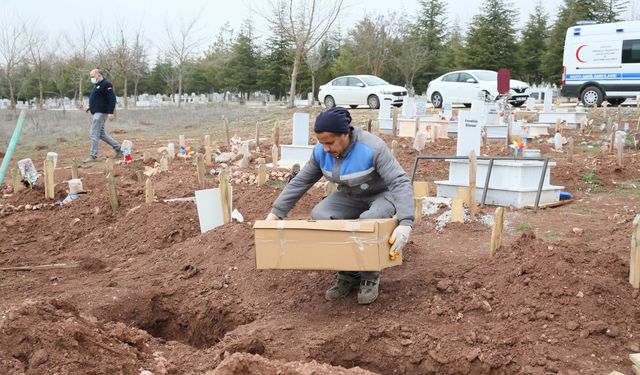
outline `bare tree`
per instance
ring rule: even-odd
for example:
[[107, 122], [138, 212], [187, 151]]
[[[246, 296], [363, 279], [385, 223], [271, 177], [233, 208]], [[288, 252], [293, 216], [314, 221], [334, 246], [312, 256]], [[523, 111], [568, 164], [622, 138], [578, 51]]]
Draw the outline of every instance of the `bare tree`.
[[428, 50], [423, 47], [420, 37], [415, 31], [415, 25], [401, 19], [399, 20], [400, 30], [399, 35], [394, 40], [393, 47], [394, 53], [391, 54], [391, 58], [395, 65], [402, 75], [405, 81], [405, 86], [408, 90], [409, 96], [415, 96], [415, 90], [413, 82], [417, 73], [424, 67]]
[[66, 38], [66, 41], [72, 52], [70, 62], [75, 72], [75, 78], [78, 90], [76, 100], [76, 105], [81, 108], [83, 104], [83, 84], [87, 79], [89, 72], [89, 62], [92, 56], [91, 51], [91, 44], [94, 40], [95, 34], [95, 25], [89, 26], [83, 22], [77, 23], [77, 29]]
[[147, 54], [143, 43], [142, 43], [140, 34], [138, 33], [136, 36], [135, 41], [133, 45], [133, 64], [132, 69], [134, 84], [134, 92], [133, 94], [136, 101], [139, 94], [138, 89], [139, 84], [145, 72]]
[[325, 54], [324, 56], [320, 47], [322, 45], [319, 45], [309, 50], [306, 55], [306, 61], [308, 66], [311, 73], [312, 84], [311, 86], [313, 103], [310, 103], [311, 106], [315, 102], [315, 75], [323, 66], [327, 64], [327, 60]]
[[48, 47], [49, 43], [48, 34], [37, 28], [34, 23], [24, 25], [25, 29], [25, 33], [27, 40], [27, 54], [29, 62], [32, 67], [32, 74], [36, 79], [38, 86], [38, 93], [37, 108], [42, 110], [44, 103], [44, 83], [46, 71], [48, 67], [52, 57]]
[[181, 106], [181, 100], [185, 67], [188, 62], [193, 56], [197, 48], [202, 44], [202, 37], [198, 35], [197, 25], [201, 16], [197, 15], [185, 21], [181, 19], [180, 27], [177, 31], [172, 29], [166, 21], [166, 30], [169, 43], [166, 51], [167, 55], [175, 65], [178, 82], [178, 106]]
[[20, 23], [11, 21], [10, 18], [17, 20], [17, 16], [4, 15], [0, 29], [0, 66], [9, 88], [9, 93], [12, 110], [16, 108], [16, 73], [19, 66], [23, 61], [26, 56], [26, 38], [24, 29]]
[[383, 70], [388, 63], [391, 57], [391, 46], [397, 23], [396, 18], [393, 14], [390, 16], [379, 15], [373, 19], [367, 15], [357, 23], [350, 33], [351, 38], [353, 42], [354, 51], [358, 57], [367, 73], [378, 76], [382, 75]]
[[140, 30], [136, 33], [132, 40], [126, 35], [124, 27], [120, 27], [117, 37], [113, 40], [109, 40], [107, 37], [103, 36], [105, 48], [104, 51], [107, 55], [100, 53], [101, 60], [103, 60], [103, 66], [109, 65], [108, 61], [110, 61], [112, 66], [111, 73], [122, 81], [123, 87], [124, 107], [128, 108], [128, 91], [129, 78], [134, 76], [134, 72], [136, 67], [136, 44], [139, 45], [140, 35]]
[[302, 58], [324, 38], [336, 20], [342, 8], [343, 0], [272, 0], [272, 15], [267, 17], [268, 21], [285, 33], [287, 38], [292, 41], [295, 51], [291, 79], [289, 107], [293, 107], [296, 90], [296, 82]]

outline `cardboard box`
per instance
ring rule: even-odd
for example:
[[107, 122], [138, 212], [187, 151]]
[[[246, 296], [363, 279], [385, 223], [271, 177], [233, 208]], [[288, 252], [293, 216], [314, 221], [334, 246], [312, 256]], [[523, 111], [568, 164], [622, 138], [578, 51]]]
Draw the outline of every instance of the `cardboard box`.
[[290, 220], [256, 221], [254, 225], [257, 269], [292, 269], [354, 271], [378, 271], [403, 263], [400, 255], [394, 262], [389, 259], [390, 246], [388, 241], [397, 224], [397, 219], [371, 219], [367, 220]]

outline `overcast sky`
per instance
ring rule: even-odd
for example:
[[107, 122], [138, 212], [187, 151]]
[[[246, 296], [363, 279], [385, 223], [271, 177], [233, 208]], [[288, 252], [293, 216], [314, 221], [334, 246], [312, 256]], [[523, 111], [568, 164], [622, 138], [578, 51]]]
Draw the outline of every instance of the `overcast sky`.
[[[2, 0], [1, 12], [8, 14], [16, 13], [22, 18], [35, 22], [54, 37], [65, 31], [70, 32], [77, 29], [77, 25], [81, 22], [96, 24], [99, 30], [105, 31], [105, 35], [113, 35], [122, 24], [128, 33], [140, 29], [143, 35], [153, 43], [161, 46], [166, 39], [165, 20], [172, 24], [179, 22], [180, 18], [189, 19], [199, 13], [203, 33], [206, 37], [203, 48], [210, 44], [222, 25], [228, 21], [234, 30], [238, 30], [243, 20], [249, 18], [253, 20], [258, 34], [268, 34], [268, 27], [259, 12], [269, 10], [270, 0], [111, 0], [99, 2], [62, 0]], [[345, 32], [366, 13], [378, 14], [396, 11], [414, 15], [419, 8], [418, 0], [343, 0], [346, 7], [340, 18], [340, 28]], [[449, 20], [458, 19], [463, 28], [479, 10], [483, 0], [454, 0], [447, 3]], [[514, 7], [518, 9], [520, 15], [515, 24], [520, 27], [525, 24], [529, 14], [533, 12], [537, 0], [513, 0]], [[543, 6], [552, 19], [562, 0], [544, 0]]]

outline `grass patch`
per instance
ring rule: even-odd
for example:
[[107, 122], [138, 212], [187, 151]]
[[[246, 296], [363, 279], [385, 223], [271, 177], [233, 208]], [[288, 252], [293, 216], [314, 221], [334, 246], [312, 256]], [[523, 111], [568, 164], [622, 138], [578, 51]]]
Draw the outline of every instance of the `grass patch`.
[[559, 233], [558, 233], [554, 231], [546, 231], [545, 233], [544, 231], [544, 236], [549, 240], [554, 241], [558, 240], [560, 237]]
[[590, 214], [597, 212], [597, 209], [590, 207], [580, 207], [579, 210], [581, 213]]
[[586, 182], [590, 184], [599, 185], [603, 185], [602, 181], [598, 178], [594, 170], [589, 172], [585, 173], [581, 176], [581, 180]]
[[284, 189], [287, 183], [286, 181], [274, 180], [270, 180], [266, 182], [266, 185], [272, 188], [280, 190]]
[[526, 224], [527, 223], [523, 224], [519, 224], [516, 226], [516, 230], [520, 232], [522, 232], [532, 230], [532, 226], [530, 224]]

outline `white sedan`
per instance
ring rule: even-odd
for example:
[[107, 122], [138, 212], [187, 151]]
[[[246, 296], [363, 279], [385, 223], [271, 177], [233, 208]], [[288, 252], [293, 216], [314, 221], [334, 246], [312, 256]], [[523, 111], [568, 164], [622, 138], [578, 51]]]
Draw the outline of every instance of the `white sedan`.
[[403, 102], [403, 97], [407, 95], [407, 90], [403, 87], [390, 84], [384, 80], [376, 76], [368, 75], [339, 76], [328, 83], [319, 87], [319, 91], [318, 98], [327, 108], [331, 108], [337, 105], [347, 105], [354, 109], [359, 105], [366, 105], [374, 109], [379, 108], [382, 100], [390, 100], [392, 105], [401, 106]]
[[[441, 108], [444, 102], [459, 103], [469, 106], [475, 100], [483, 99], [489, 101], [499, 99], [499, 94], [497, 88], [497, 72], [488, 70], [466, 70], [447, 73], [429, 82], [426, 94], [435, 108]], [[518, 107], [522, 106], [528, 98], [531, 92], [528, 84], [518, 80], [510, 79], [510, 97], [509, 101], [513, 106]]]

